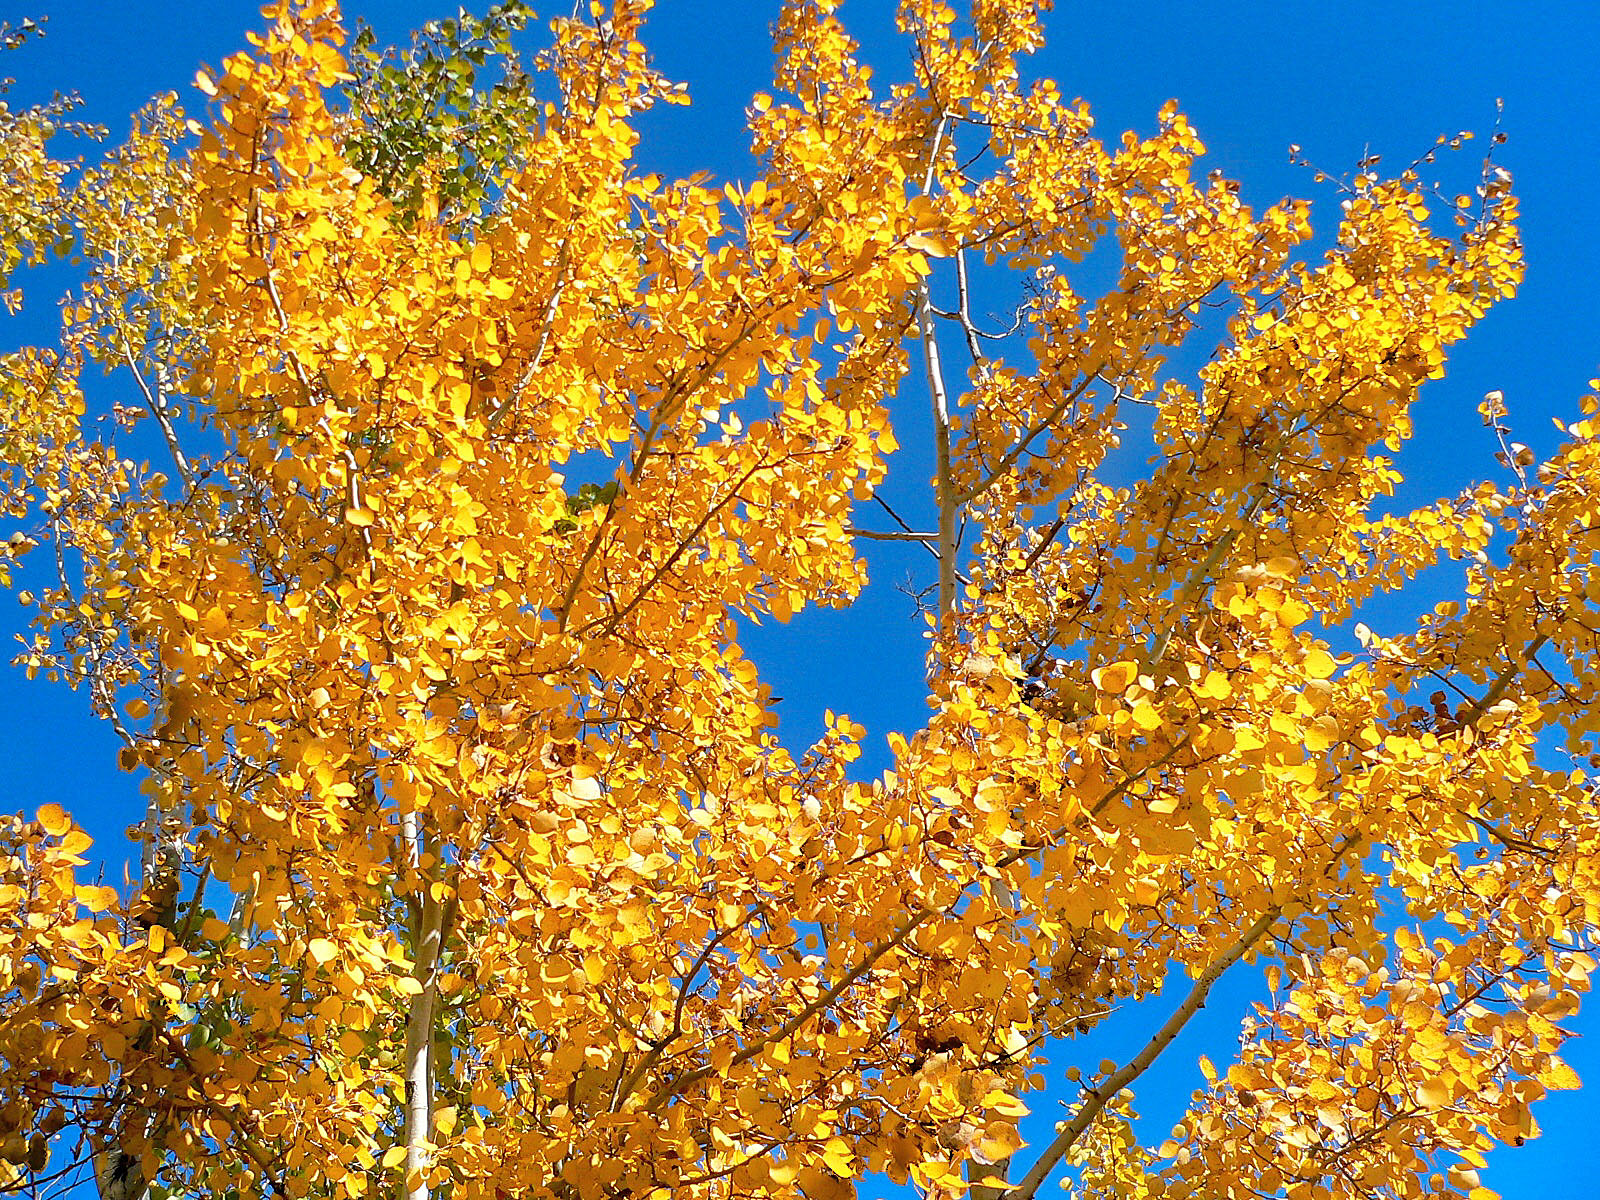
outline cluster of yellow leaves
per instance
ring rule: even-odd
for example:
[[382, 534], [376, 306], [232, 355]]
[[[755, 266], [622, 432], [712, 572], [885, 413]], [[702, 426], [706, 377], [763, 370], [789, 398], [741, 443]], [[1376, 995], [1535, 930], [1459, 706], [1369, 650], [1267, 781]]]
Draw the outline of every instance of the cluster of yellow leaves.
[[[1492, 187], [1460, 237], [1434, 233], [1419, 180], [1363, 181], [1321, 263], [1289, 260], [1310, 231], [1302, 203], [1251, 213], [1227, 183], [1193, 178], [1202, 143], [1174, 107], [1153, 136], [1108, 147], [1053, 84], [1022, 85], [1016, 59], [1040, 43], [1040, 5], [978, 2], [967, 34], [944, 3], [905, 0], [899, 22], [917, 48], [915, 80], [879, 91], [828, 0], [782, 5], [776, 89], [750, 110], [760, 176], [744, 186], [664, 181], [631, 168], [634, 114], [682, 95], [648, 66], [639, 0], [556, 22], [541, 67], [556, 91], [489, 216], [469, 227], [406, 213], [348, 165], [326, 93], [343, 78], [339, 20], [329, 0], [275, 6], [251, 50], [200, 76], [211, 117], [191, 123], [163, 100], [71, 198], [91, 276], [66, 310], [62, 347], [4, 363], [6, 458], [80, 573], [43, 593], [30, 666], [87, 681], [152, 793], [143, 892], [120, 923], [113, 894], [76, 883], [86, 842], [61, 812], [6, 832], [7, 1019], [0, 1048], [5, 1161], [27, 1166], [70, 1121], [190, 1194], [536, 1196], [839, 1197], [873, 1173], [940, 1195], [1010, 1184], [1026, 1200], [1064, 1160], [1088, 1195], [1471, 1193], [1487, 1145], [1529, 1135], [1538, 1091], [1574, 1082], [1555, 1054], [1594, 961], [1581, 949], [1600, 916], [1600, 843], [1589, 776], [1539, 767], [1534, 744], [1549, 727], [1594, 750], [1593, 533], [1600, 465], [1587, 423], [1537, 480], [1385, 516], [1416, 390], [1521, 269], [1513, 197]], [[896, 445], [887, 414], [917, 351], [942, 389], [930, 293], [947, 284], [952, 258], [971, 386], [949, 400], [936, 502], [981, 529], [965, 591], [942, 610], [930, 665], [934, 713], [874, 782], [849, 777], [865, 731], [841, 715], [804, 755], [783, 747], [735, 621], [852, 602], [866, 582], [852, 515], [883, 481]], [[1260, 956], [1292, 981], [1166, 1148], [1134, 1144], [1125, 1093], [1234, 963]], [[1174, 964], [1194, 982], [1139, 1056], [1094, 1072], [1052, 1139], [1024, 1150], [1019, 1128], [1049, 1045], [1162, 988]], [[1351, 657], [1314, 633], [1445, 556], [1473, 560], [1463, 601]], [[171, 458], [171, 478], [79, 437], [79, 368], [122, 365]], [[969, 259], [1035, 272], [1014, 340], [982, 353], [966, 305]], [[1162, 366], [1219, 296], [1237, 305], [1221, 347], [1191, 387]], [[1152, 469], [1131, 489], [1105, 480], [1132, 400], [1154, 405]], [[1107, 237], [1122, 253], [1116, 287], [1094, 301], [1069, 269]], [[207, 873], [174, 917], [159, 899], [185, 861]]]
[[[151, 1038], [155, 1019], [179, 993], [164, 976], [185, 957], [162, 928], [151, 929], [147, 939], [131, 940], [111, 914], [119, 905], [117, 889], [78, 882], [92, 840], [57, 806], [47, 804], [30, 823], [11, 817], [0, 832], [5, 848], [0, 867], [0, 993], [6, 997], [6, 1021], [0, 1029], [0, 1062], [5, 1063], [0, 1095], [0, 1178], [16, 1186], [27, 1169], [44, 1169], [52, 1136], [85, 1117], [74, 1098], [109, 1091], [137, 1040]], [[108, 1107], [103, 1100], [92, 1104], [91, 1122], [102, 1120]]]

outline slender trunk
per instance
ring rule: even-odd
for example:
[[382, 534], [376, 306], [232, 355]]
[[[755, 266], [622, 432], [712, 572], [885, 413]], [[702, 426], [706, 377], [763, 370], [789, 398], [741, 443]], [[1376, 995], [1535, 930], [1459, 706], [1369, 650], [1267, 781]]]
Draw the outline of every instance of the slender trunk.
[[[951, 465], [951, 437], [949, 400], [933, 320], [930, 276], [924, 276], [916, 291], [915, 311], [932, 407], [936, 464], [935, 485], [938, 510], [937, 542], [938, 564], [938, 628], [945, 631], [955, 608], [956, 570], [957, 511], [960, 506], [953, 484]], [[942, 111], [934, 128], [921, 190], [923, 197], [931, 197], [950, 125], [950, 117]]]
[[406, 1023], [404, 1102], [404, 1138], [407, 1200], [428, 1200], [430, 1193], [427, 1177], [431, 1164], [431, 1140], [433, 1121], [434, 1067], [432, 1049], [437, 990], [437, 970], [441, 955], [444, 929], [443, 904], [436, 898], [422, 869], [423, 845], [419, 819], [413, 812], [402, 817], [402, 830], [406, 851], [417, 877], [423, 881], [420, 900], [413, 910], [414, 979], [419, 987], [411, 998]]
[[[177, 913], [181, 887], [181, 850], [170, 823], [169, 812], [153, 797], [144, 818], [145, 845], [141, 861], [139, 898], [133, 912], [135, 921], [148, 932], [160, 928], [162, 937], [170, 940], [178, 934]], [[149, 1189], [141, 1155], [130, 1149], [151, 1133], [149, 1113], [127, 1098], [119, 1085], [120, 1101], [108, 1125], [95, 1138], [100, 1143], [94, 1155], [94, 1175], [101, 1200], [143, 1200]], [[124, 1073], [136, 1069], [139, 1059], [152, 1055], [157, 1024], [165, 1022], [158, 1008], [149, 1015], [130, 1044], [129, 1056], [123, 1062]], [[124, 736], [129, 746], [134, 744], [132, 738]]]
[[935, 449], [935, 496], [938, 509], [937, 539], [938, 563], [938, 618], [940, 630], [945, 629], [955, 606], [956, 592], [957, 518], [958, 501], [953, 484], [951, 462], [951, 436], [948, 395], [931, 310], [929, 285], [926, 277], [919, 286], [916, 296], [916, 314], [932, 407]]
[[429, 1192], [426, 1176], [431, 1163], [430, 1145], [435, 1075], [432, 1050], [437, 994], [437, 971], [443, 940], [443, 905], [430, 894], [423, 897], [417, 934], [417, 946], [413, 977], [421, 989], [412, 996], [407, 1018], [405, 1057], [405, 1139], [408, 1200], [428, 1200]]

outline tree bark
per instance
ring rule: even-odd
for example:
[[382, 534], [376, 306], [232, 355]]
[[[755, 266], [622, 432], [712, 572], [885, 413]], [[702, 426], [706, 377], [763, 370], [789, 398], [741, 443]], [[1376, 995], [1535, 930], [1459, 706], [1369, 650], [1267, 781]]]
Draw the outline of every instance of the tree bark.
[[423, 865], [424, 845], [420, 819], [414, 812], [402, 815], [402, 835], [407, 856], [423, 891], [413, 911], [414, 980], [418, 986], [408, 1006], [404, 1058], [404, 1137], [407, 1200], [429, 1200], [428, 1172], [431, 1166], [435, 1072], [433, 1038], [437, 1001], [438, 973], [445, 935], [446, 915], [444, 902], [435, 894], [433, 881]]

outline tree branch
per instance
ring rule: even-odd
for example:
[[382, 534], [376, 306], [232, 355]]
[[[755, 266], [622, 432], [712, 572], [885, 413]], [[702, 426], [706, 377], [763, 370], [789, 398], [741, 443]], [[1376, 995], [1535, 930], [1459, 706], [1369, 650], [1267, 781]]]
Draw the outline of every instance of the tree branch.
[[936, 913], [934, 909], [923, 909], [902, 919], [892, 936], [872, 950], [838, 980], [777, 1029], [745, 1046], [720, 1070], [709, 1065], [689, 1072], [672, 1081], [649, 1102], [645, 1111], [656, 1114], [674, 1097], [700, 1081], [718, 1074], [722, 1074], [760, 1054], [770, 1046], [786, 1040], [814, 1016], [829, 1007], [875, 965], [883, 956], [903, 943], [921, 925]]
[[910, 541], [926, 543], [937, 542], [939, 534], [935, 533], [923, 533], [912, 531], [875, 531], [852, 526], [846, 530], [848, 535], [872, 540], [891, 541]]
[[182, 448], [171, 420], [165, 396], [153, 391], [139, 369], [125, 330], [119, 330], [123, 349], [123, 356], [145, 401], [146, 407], [161, 428], [163, 436], [175, 465], [188, 490], [192, 492], [195, 482], [194, 472]]
[[[1021, 456], [1034, 438], [1055, 424], [1062, 414], [1086, 392], [1089, 387], [1098, 377], [1098, 367], [1096, 370], [1086, 373], [1080, 383], [1063, 397], [1044, 417], [1024, 433], [1003, 455], [994, 469], [975, 485], [959, 497], [958, 503], [963, 505], [969, 504], [983, 495], [999, 481]], [[1119, 388], [1117, 394], [1120, 400], [1121, 393]]]
[[1522, 662], [1512, 661], [1498, 674], [1488, 690], [1462, 714], [1460, 724], [1473, 725], [1495, 704], [1499, 702], [1526, 665], [1550, 639], [1550, 634], [1539, 634], [1527, 647], [1522, 655]]
[[1066, 1122], [1040, 1157], [1008, 1195], [1008, 1200], [1032, 1200], [1045, 1180], [1117, 1093], [1130, 1084], [1152, 1065], [1178, 1035], [1191, 1018], [1204, 1006], [1212, 988], [1226, 971], [1251, 951], [1277, 920], [1280, 910], [1273, 908], [1263, 913], [1219, 956], [1197, 977], [1186, 998], [1136, 1055], [1095, 1087], [1086, 1089], [1087, 1099], [1070, 1121]]
[[518, 380], [511, 396], [486, 417], [485, 432], [492, 432], [511, 409], [520, 403], [523, 395], [542, 366], [567, 281], [566, 277], [569, 258], [570, 235], [561, 242], [555, 265], [555, 281], [550, 295], [542, 312], [539, 339], [527, 366]]

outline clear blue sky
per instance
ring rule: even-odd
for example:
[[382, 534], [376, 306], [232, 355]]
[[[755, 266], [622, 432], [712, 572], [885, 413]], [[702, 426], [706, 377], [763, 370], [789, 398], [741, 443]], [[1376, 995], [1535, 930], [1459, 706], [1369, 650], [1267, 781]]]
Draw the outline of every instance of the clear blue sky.
[[[1322, 200], [1313, 221], [1326, 232], [1337, 200], [1287, 163], [1290, 142], [1329, 172], [1346, 173], [1364, 153], [1382, 153], [1386, 166], [1410, 161], [1441, 133], [1490, 129], [1500, 97], [1509, 141], [1497, 157], [1514, 172], [1523, 207], [1529, 275], [1520, 297], [1496, 309], [1451, 359], [1449, 376], [1423, 391], [1415, 440], [1402, 459], [1406, 502], [1450, 493], [1497, 468], [1474, 407], [1487, 389], [1504, 390], [1519, 439], [1545, 454], [1556, 445], [1551, 416], [1575, 416], [1576, 399], [1600, 368], [1600, 227], [1592, 208], [1600, 189], [1600, 157], [1589, 118], [1597, 85], [1600, 7], [1591, 3], [1502, 4], [1329, 2], [1067, 3], [1058, 1], [1046, 50], [1032, 66], [1090, 102], [1104, 136], [1152, 128], [1159, 105], [1176, 96], [1212, 150], [1207, 163], [1242, 181], [1245, 198], [1259, 205], [1291, 192]], [[6, 0], [4, 18], [49, 15], [48, 37], [0, 60], [0, 70], [17, 77], [13, 106], [73, 88], [86, 99], [85, 115], [122, 136], [130, 113], [154, 92], [177, 88], [186, 105], [200, 107], [190, 82], [200, 64], [218, 64], [260, 21], [254, 5], [233, 0]], [[804, 746], [820, 731], [824, 707], [848, 712], [871, 731], [871, 766], [884, 766], [883, 733], [922, 719], [921, 637], [897, 582], [931, 579], [919, 550], [871, 546], [874, 586], [857, 610], [806, 614], [787, 627], [752, 632], [748, 641], [780, 696], [785, 740]], [[640, 159], [651, 171], [748, 176], [742, 111], [752, 93], [769, 87], [768, 0], [660, 0], [648, 39], [662, 71], [689, 84], [694, 105], [647, 116]], [[115, 740], [87, 718], [84, 699], [0, 666], [0, 710], [11, 733], [11, 767], [0, 782], [0, 811], [62, 802], [95, 833], [108, 860], [120, 862], [121, 833], [143, 809], [133, 780], [114, 770]], [[1510, 1200], [1595, 1193], [1585, 1138], [1600, 1112], [1599, 1002], [1578, 1021], [1592, 1036], [1569, 1043], [1567, 1058], [1596, 1085], [1594, 1093], [1557, 1093], [1536, 1110], [1545, 1137], [1495, 1157], [1484, 1181]], [[1175, 1118], [1197, 1078], [1195, 1054], [1228, 1060], [1247, 988], [1214, 999], [1203, 1020], [1137, 1090], [1154, 1139]], [[903, 76], [906, 52], [892, 37], [891, 2], [848, 0], [841, 12], [883, 78]], [[0, 321], [0, 349], [47, 337], [58, 275], [24, 275], [30, 308], [20, 321]], [[348, 6], [393, 41], [429, 17], [455, 15], [444, 2], [358, 0]], [[925, 471], [913, 460], [898, 467], [886, 490], [913, 511]], [[9, 636], [23, 621], [10, 595], [0, 595], [0, 628]], [[914, 442], [921, 406], [909, 391], [900, 440]], [[1135, 1012], [1122, 1022], [1122, 1034], [1134, 1039], [1154, 1015]]]

